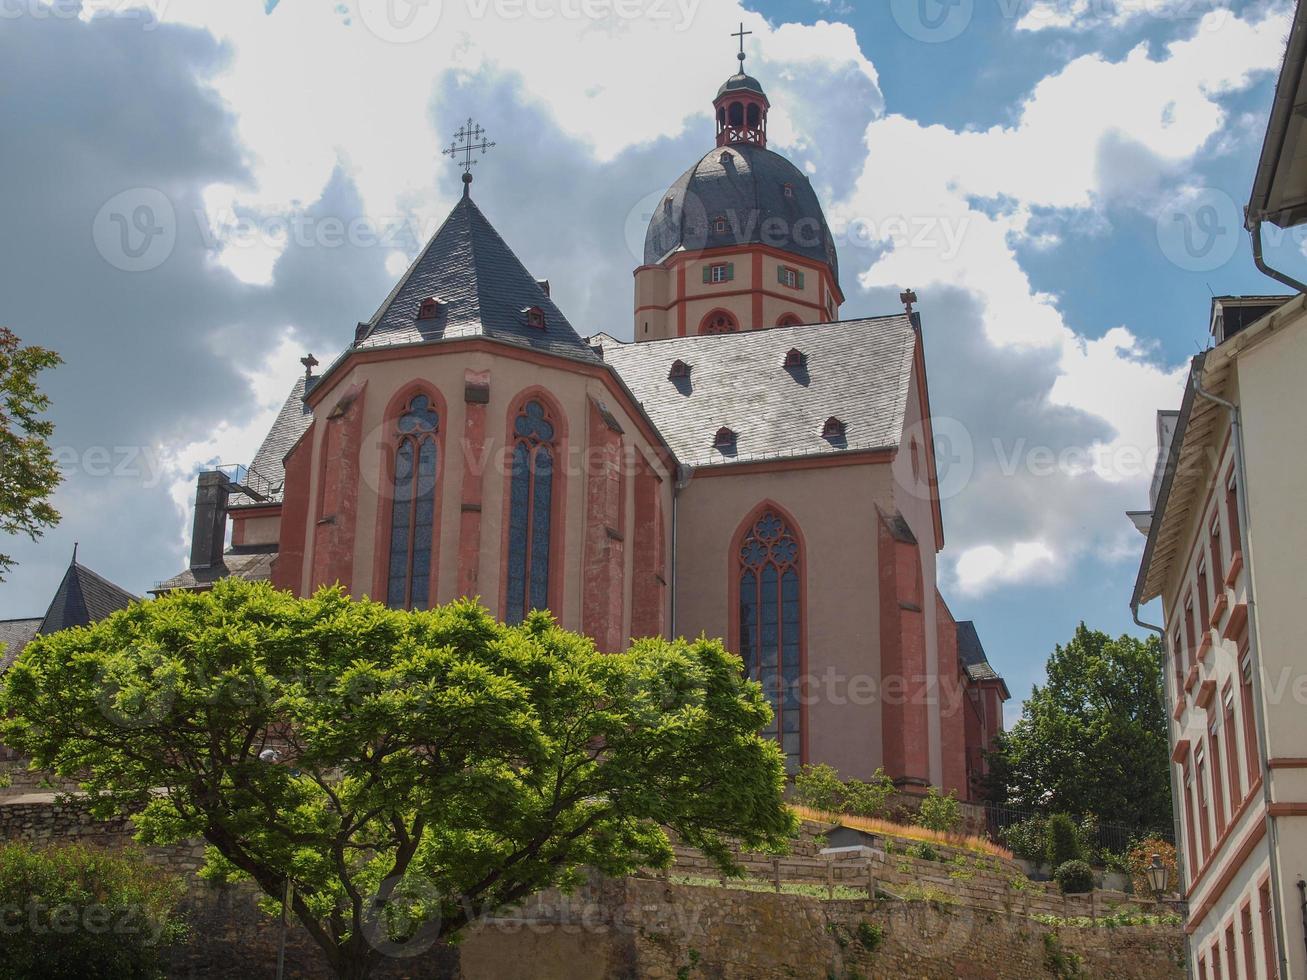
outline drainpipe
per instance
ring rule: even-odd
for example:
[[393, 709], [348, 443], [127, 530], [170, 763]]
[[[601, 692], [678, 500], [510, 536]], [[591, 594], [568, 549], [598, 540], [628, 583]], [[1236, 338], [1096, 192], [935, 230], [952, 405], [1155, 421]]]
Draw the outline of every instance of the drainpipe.
[[1263, 246], [1261, 233], [1263, 222], [1260, 218], [1251, 223], [1249, 230], [1252, 241], [1253, 256], [1256, 267], [1264, 274], [1290, 287], [1296, 292], [1307, 292], [1307, 286], [1286, 274], [1269, 266], [1263, 258]]
[[670, 637], [675, 640], [678, 636], [677, 602], [678, 582], [678, 504], [681, 491], [687, 487], [693, 475], [693, 467], [677, 463], [674, 472], [671, 523], [672, 548], [670, 573], [671, 581], [670, 620]]
[[1307, 882], [1300, 878], [1297, 883], [1297, 887], [1299, 891], [1300, 895], [1301, 912], [1304, 926], [1304, 941], [1307, 946]]
[[[1278, 944], [1279, 976], [1288, 977], [1287, 933], [1279, 862], [1277, 820], [1272, 814], [1272, 774], [1269, 768], [1270, 752], [1269, 737], [1263, 702], [1263, 688], [1254, 587], [1254, 569], [1249, 524], [1249, 489], [1240, 409], [1237, 405], [1204, 389], [1196, 371], [1192, 376], [1192, 386], [1195, 394], [1225, 409], [1229, 415], [1231, 428], [1231, 444], [1235, 460], [1238, 510], [1246, 583], [1247, 626], [1251, 672], [1254, 689], [1254, 713], [1263, 773], [1263, 797], [1266, 810], [1266, 832], [1270, 862], [1272, 901], [1276, 930], [1280, 940]], [[1291, 283], [1287, 278], [1267, 272], [1276, 278]]]
[[[1181, 879], [1178, 883], [1180, 894], [1188, 896], [1183, 877], [1187, 869], [1185, 860], [1179, 808], [1182, 804], [1182, 789], [1174, 763], [1168, 758], [1167, 765], [1173, 802], [1172, 811], [1176, 864]], [[1172, 720], [1173, 705], [1165, 665], [1166, 642], [1164, 628], [1140, 620], [1137, 602], [1131, 602], [1132, 619], [1137, 626], [1157, 634], [1162, 642], [1163, 658], [1161, 682], [1166, 719], [1165, 723], [1169, 731]], [[1190, 975], [1190, 954], [1191, 937], [1185, 932], [1184, 936], [1186, 976]]]

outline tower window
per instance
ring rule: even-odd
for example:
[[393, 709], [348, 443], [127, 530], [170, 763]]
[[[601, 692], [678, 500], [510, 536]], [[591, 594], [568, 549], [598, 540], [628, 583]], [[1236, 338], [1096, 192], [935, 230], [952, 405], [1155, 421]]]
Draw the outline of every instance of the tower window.
[[550, 595], [550, 558], [553, 535], [554, 460], [557, 454], [556, 427], [552, 414], [542, 401], [533, 398], [524, 403], [514, 421], [512, 467], [509, 482], [509, 516], [505, 619], [509, 623], [521, 622], [532, 609], [547, 609]]
[[419, 394], [412, 398], [404, 414], [397, 420], [391, 489], [391, 516], [388, 553], [387, 602], [390, 607], [425, 609], [429, 606], [435, 515], [439, 417], [428, 394]]
[[690, 365], [680, 359], [676, 359], [672, 364], [668, 376], [669, 380], [688, 378], [690, 374]]
[[673, 197], [667, 197], [663, 203], [663, 209], [665, 214], [669, 216], [672, 214], [673, 208]]
[[794, 197], [794, 192], [793, 185], [787, 182], [783, 184], [782, 193], [785, 198], [790, 199]]
[[532, 328], [541, 330], [545, 329], [546, 324], [544, 312], [540, 307], [536, 306], [524, 308], [527, 326]]
[[777, 327], [783, 327], [796, 326], [802, 323], [801, 319], [794, 313], [785, 313], [777, 320]]
[[727, 230], [727, 219], [723, 216], [716, 216], [713, 221], [713, 225], [714, 233], [719, 234], [724, 234]]
[[703, 283], [721, 283], [734, 280], [734, 270], [733, 263], [728, 262], [705, 266], [703, 270]]
[[784, 367], [788, 369], [803, 368], [806, 364], [806, 356], [803, 352], [796, 348], [791, 348], [786, 354], [784, 362]]
[[418, 312], [417, 319], [422, 320], [433, 319], [437, 317], [440, 311], [442, 305], [440, 299], [434, 295], [421, 300]]
[[738, 332], [739, 326], [733, 315], [725, 311], [718, 310], [713, 312], [706, 316], [701, 324], [698, 332], [702, 335], [712, 335]]
[[805, 279], [803, 272], [787, 266], [778, 266], [778, 283], [792, 289], [804, 289]]
[[836, 440], [844, 438], [846, 433], [844, 422], [836, 417], [832, 416], [826, 420], [822, 432], [822, 437], [829, 440]]
[[732, 450], [736, 446], [737, 438], [737, 434], [728, 427], [724, 426], [717, 431], [714, 438], [714, 447], [722, 451]]

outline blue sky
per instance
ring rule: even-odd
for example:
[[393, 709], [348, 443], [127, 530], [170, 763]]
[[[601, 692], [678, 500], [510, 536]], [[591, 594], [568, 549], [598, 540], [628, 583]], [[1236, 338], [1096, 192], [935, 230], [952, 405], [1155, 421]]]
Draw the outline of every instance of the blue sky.
[[[1290, 12], [1283, 0], [903, 0], [737, 3], [720, 0], [259, 0], [89, 0], [81, 6], [26, 0], [0, 18], [0, 61], [24, 84], [0, 90], [0, 207], [8, 228], [0, 249], [1, 318], [23, 337], [59, 349], [68, 363], [47, 378], [66, 481], [57, 501], [66, 519], [39, 543], [5, 545], [22, 563], [0, 589], [0, 617], [40, 614], [77, 540], [85, 563], [139, 593], [181, 568], [195, 471], [214, 462], [247, 462], [310, 349], [326, 362], [343, 348], [459, 194], [456, 172], [439, 153], [461, 121], [475, 115], [499, 146], [477, 165], [476, 199], [581, 330], [630, 336], [631, 279], [648, 206], [711, 143], [710, 97], [734, 65], [734, 26], [747, 25], [749, 65], [772, 99], [771, 143], [811, 174], [838, 237], [847, 316], [894, 311], [900, 288], [915, 287], [924, 319], [933, 408], [950, 443], [940, 585], [957, 618], [972, 618], [1020, 704], [1051, 649], [1082, 621], [1113, 632], [1131, 629], [1127, 604], [1142, 542], [1122, 513], [1145, 504], [1156, 408], [1178, 405], [1187, 359], [1204, 345], [1211, 294], [1280, 291], [1254, 269], [1238, 216], [1247, 198]], [[147, 250], [122, 249], [132, 228], [158, 231]], [[1298, 240], [1273, 249], [1286, 266], [1303, 263]]]

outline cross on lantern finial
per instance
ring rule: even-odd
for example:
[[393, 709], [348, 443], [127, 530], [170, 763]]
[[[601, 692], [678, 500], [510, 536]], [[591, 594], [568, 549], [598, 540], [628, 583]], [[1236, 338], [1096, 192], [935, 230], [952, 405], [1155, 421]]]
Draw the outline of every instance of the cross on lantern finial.
[[[477, 162], [473, 157], [475, 150], [483, 154], [496, 143], [485, 139], [485, 130], [477, 124], [469, 117], [464, 125], [459, 128], [454, 135], [454, 140], [448, 148], [442, 150], [442, 155], [448, 155], [463, 169], [464, 195], [468, 195], [468, 186], [472, 182], [471, 169]], [[462, 154], [462, 160], [458, 159], [458, 154]]]
[[743, 66], [746, 56], [744, 52], [744, 38], [754, 32], [744, 30], [744, 26], [741, 21], [738, 32], [733, 32], [731, 36], [739, 38], [739, 52], [737, 56], [740, 63], [740, 71], [743, 72]]

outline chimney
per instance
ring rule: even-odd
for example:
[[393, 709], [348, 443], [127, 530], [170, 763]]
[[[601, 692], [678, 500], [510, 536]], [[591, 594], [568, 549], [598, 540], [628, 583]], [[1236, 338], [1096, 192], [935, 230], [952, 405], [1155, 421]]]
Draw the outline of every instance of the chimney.
[[211, 568], [222, 564], [227, 522], [226, 512], [231, 483], [228, 477], [222, 471], [205, 471], [198, 475], [190, 563], [191, 570]]

